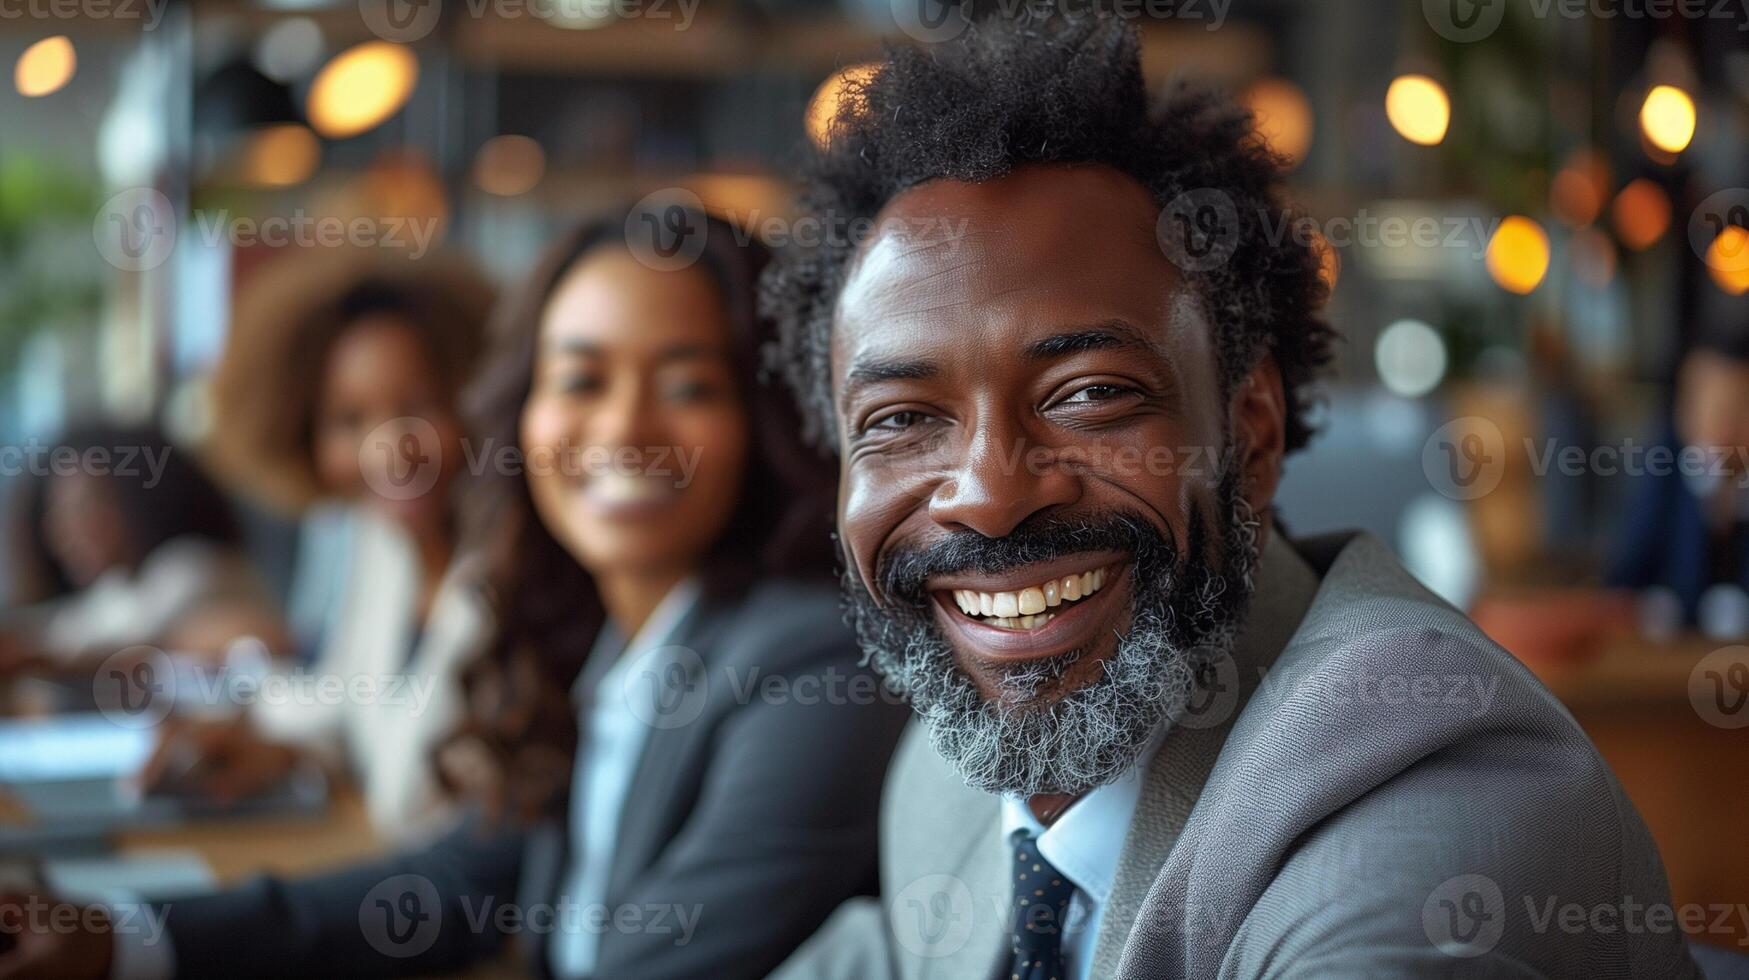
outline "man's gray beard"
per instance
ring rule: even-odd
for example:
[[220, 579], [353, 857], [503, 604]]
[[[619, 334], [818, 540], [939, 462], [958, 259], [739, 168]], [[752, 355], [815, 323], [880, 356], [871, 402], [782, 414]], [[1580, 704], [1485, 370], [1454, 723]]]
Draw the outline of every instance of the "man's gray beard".
[[[1144, 582], [1139, 561], [1131, 570], [1134, 593], [1131, 625], [1097, 679], [1046, 706], [1028, 703], [1042, 691], [1050, 691], [1081, 652], [1015, 666], [1000, 681], [1001, 704], [987, 700], [955, 660], [952, 649], [927, 610], [880, 609], [851, 593], [851, 620], [872, 666], [906, 697], [926, 724], [934, 748], [976, 789], [1026, 798], [1046, 794], [1080, 794], [1123, 776], [1153, 739], [1182, 716], [1205, 666], [1231, 650], [1253, 588], [1257, 522], [1247, 502], [1223, 480], [1224, 531], [1217, 556], [1194, 555]], [[1182, 570], [1201, 565], [1194, 582], [1183, 581]], [[846, 589], [863, 589], [847, 575]]]

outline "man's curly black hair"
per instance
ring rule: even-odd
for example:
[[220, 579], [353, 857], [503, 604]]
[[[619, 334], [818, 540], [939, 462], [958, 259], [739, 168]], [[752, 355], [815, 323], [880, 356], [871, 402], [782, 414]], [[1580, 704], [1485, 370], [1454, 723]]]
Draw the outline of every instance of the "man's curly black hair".
[[[1230, 101], [1187, 85], [1176, 85], [1160, 98], [1150, 98], [1141, 69], [1138, 34], [1116, 17], [1090, 15], [1030, 22], [1000, 18], [977, 20], [955, 41], [925, 48], [890, 46], [877, 72], [847, 86], [824, 147], [811, 152], [801, 167], [800, 209], [842, 227], [869, 226], [889, 200], [907, 189], [934, 179], [985, 182], [1028, 164], [1102, 164], [1131, 175], [1163, 206], [1185, 192], [1213, 188], [1228, 195], [1240, 222], [1232, 258], [1210, 271], [1184, 273], [1215, 332], [1224, 394], [1229, 394], [1265, 351], [1275, 354], [1286, 390], [1286, 449], [1299, 450], [1312, 435], [1306, 417], [1315, 378], [1331, 359], [1335, 333], [1318, 315], [1327, 294], [1315, 250], [1294, 234], [1270, 234], [1294, 225], [1279, 196], [1283, 163], [1256, 136], [1250, 114]], [[763, 309], [779, 324], [781, 371], [800, 397], [815, 440], [835, 446], [828, 354], [836, 302], [859, 242], [827, 235], [822, 244], [789, 250], [767, 269], [762, 286]]]

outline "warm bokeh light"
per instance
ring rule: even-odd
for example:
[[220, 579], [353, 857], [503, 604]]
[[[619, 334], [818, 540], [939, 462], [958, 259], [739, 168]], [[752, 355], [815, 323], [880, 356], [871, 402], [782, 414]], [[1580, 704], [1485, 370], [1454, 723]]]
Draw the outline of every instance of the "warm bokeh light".
[[1582, 227], [1595, 221], [1601, 213], [1608, 198], [1610, 179], [1609, 167], [1602, 155], [1591, 149], [1581, 149], [1571, 155], [1552, 181], [1550, 192], [1550, 204], [1555, 216], [1572, 227]]
[[441, 178], [432, 162], [421, 152], [409, 149], [384, 153], [357, 183], [368, 213], [407, 218], [414, 221], [429, 222], [435, 227], [447, 226], [449, 213], [448, 196]]
[[300, 124], [288, 123], [264, 128], [250, 135], [243, 151], [242, 176], [244, 182], [257, 186], [274, 187], [292, 186], [308, 180], [320, 165], [322, 151], [319, 139], [306, 127]]
[[1433, 327], [1419, 320], [1405, 319], [1393, 323], [1382, 331], [1375, 344], [1375, 367], [1384, 386], [1393, 393], [1406, 398], [1418, 398], [1432, 391], [1445, 376], [1448, 360], [1445, 342]]
[[15, 65], [15, 86], [20, 94], [27, 97], [38, 97], [50, 94], [65, 86], [72, 78], [76, 69], [76, 57], [74, 47], [69, 38], [63, 35], [57, 35], [39, 41], [27, 48], [20, 56]]
[[1386, 114], [1393, 128], [1408, 141], [1421, 145], [1437, 145], [1444, 139], [1450, 120], [1450, 105], [1446, 92], [1438, 82], [1424, 75], [1410, 74], [1400, 76], [1393, 80], [1387, 91], [1385, 102]]
[[1648, 142], [1659, 149], [1672, 154], [1681, 153], [1689, 144], [1696, 128], [1696, 110], [1692, 98], [1681, 89], [1668, 85], [1657, 85], [1649, 91], [1639, 113], [1640, 126]]
[[755, 228], [767, 219], [788, 214], [791, 204], [788, 189], [782, 180], [763, 174], [729, 173], [706, 173], [694, 175], [682, 181], [680, 186], [696, 195], [707, 210], [730, 216], [748, 226]]
[[528, 136], [508, 134], [494, 137], [482, 145], [475, 158], [472, 177], [479, 188], [488, 193], [501, 196], [513, 196], [522, 194], [534, 188], [542, 179], [545, 169], [545, 155], [539, 143]]
[[1528, 294], [1541, 283], [1547, 272], [1550, 256], [1548, 236], [1540, 225], [1528, 217], [1515, 215], [1503, 220], [1488, 243], [1485, 255], [1486, 268], [1497, 284], [1513, 293]]
[[379, 41], [361, 44], [342, 52], [324, 66], [315, 78], [308, 97], [307, 114], [313, 126], [324, 135], [333, 138], [344, 138], [360, 134], [378, 125], [402, 108], [414, 89], [418, 76], [418, 60], [408, 47]]
[[1749, 291], [1749, 230], [1737, 225], [1729, 225], [1716, 237], [1708, 248], [1705, 260], [1713, 280], [1720, 288], [1733, 295], [1741, 295]]
[[1661, 187], [1646, 177], [1631, 182], [1619, 192], [1612, 206], [1612, 220], [1619, 238], [1630, 249], [1640, 251], [1649, 247], [1659, 239], [1669, 227], [1672, 216], [1671, 202]]
[[824, 146], [829, 138], [831, 124], [847, 91], [854, 97], [855, 88], [874, 76], [878, 66], [870, 63], [849, 66], [839, 70], [822, 83], [811, 98], [804, 120], [807, 133], [816, 145]]
[[1256, 116], [1256, 130], [1273, 150], [1296, 165], [1304, 160], [1313, 139], [1314, 121], [1310, 102], [1299, 86], [1283, 78], [1264, 78], [1250, 85], [1240, 96], [1240, 101]]

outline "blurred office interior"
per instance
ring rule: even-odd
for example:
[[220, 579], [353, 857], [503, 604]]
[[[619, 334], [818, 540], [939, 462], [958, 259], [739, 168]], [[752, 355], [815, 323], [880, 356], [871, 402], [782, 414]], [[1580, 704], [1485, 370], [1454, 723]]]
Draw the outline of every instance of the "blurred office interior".
[[[1609, 570], [1640, 521], [1647, 448], [1668, 440], [1683, 360], [1701, 337], [1749, 333], [1749, 17], [1740, 5], [1515, 2], [1476, 6], [1361, 0], [1134, 3], [1152, 82], [1188, 78], [1229, 89], [1257, 112], [1261, 134], [1292, 163], [1291, 193], [1308, 220], [1280, 233], [1312, 235], [1326, 255], [1330, 320], [1344, 336], [1312, 449], [1290, 460], [1280, 511], [1294, 534], [1363, 526], [1389, 543], [1420, 576], [1543, 676], [1603, 750], [1658, 837], [1679, 903], [1749, 900], [1749, 860], [1739, 828], [1749, 797], [1748, 717], [1706, 711], [1715, 683], [1722, 707], [1749, 631], [1749, 597], [1739, 580], [1712, 583], [1697, 601], [1661, 584], [1612, 583]], [[884, 43], [917, 44], [929, 29], [884, 0], [64, 0], [0, 0], [0, 213], [0, 445], [50, 445], [65, 425], [92, 417], [153, 422], [196, 453], [213, 425], [207, 381], [227, 337], [234, 299], [259, 270], [337, 228], [373, 247], [460, 251], [508, 287], [563, 225], [594, 208], [680, 190], [757, 230], [799, 235], [785, 177], [799, 141], [824, 138], [829, 108]], [[268, 507], [243, 500], [253, 557], [282, 600], [291, 590], [298, 529]], [[258, 864], [223, 827], [191, 837], [224, 877]], [[16, 567], [0, 563], [0, 595], [26, 593]], [[306, 843], [304, 860], [363, 848]]]

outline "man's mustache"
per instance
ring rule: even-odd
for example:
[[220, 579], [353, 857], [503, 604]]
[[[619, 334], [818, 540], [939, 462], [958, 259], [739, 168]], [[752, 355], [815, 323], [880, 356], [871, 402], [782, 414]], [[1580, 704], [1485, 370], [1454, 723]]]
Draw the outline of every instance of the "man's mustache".
[[877, 566], [876, 579], [883, 597], [919, 605], [928, 600], [927, 581], [933, 576], [964, 573], [997, 574], [1018, 567], [1079, 553], [1110, 550], [1128, 554], [1139, 569], [1176, 567], [1179, 555], [1175, 542], [1138, 514], [1116, 511], [1070, 517], [1044, 516], [1029, 519], [1001, 538], [991, 538], [969, 530], [957, 530], [926, 546], [890, 549]]

